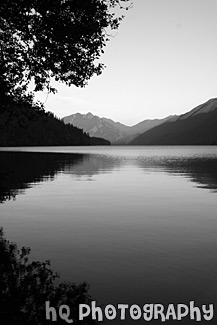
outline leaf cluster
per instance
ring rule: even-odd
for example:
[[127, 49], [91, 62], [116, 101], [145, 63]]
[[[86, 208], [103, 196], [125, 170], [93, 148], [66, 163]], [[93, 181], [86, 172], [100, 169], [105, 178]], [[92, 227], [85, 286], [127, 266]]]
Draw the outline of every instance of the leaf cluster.
[[[50, 266], [50, 261], [41, 262], [37, 261], [29, 262], [30, 247], [23, 247], [20, 251], [15, 244], [10, 242], [6, 239], [2, 228], [0, 228], [0, 316], [0, 323], [9, 325], [18, 324], [30, 324], [34, 325], [47, 324], [45, 312], [45, 301], [49, 301], [52, 306], [58, 307], [63, 304], [70, 306], [73, 316], [74, 324], [78, 324], [78, 307], [80, 303], [90, 304], [91, 298], [88, 292], [89, 287], [86, 282], [78, 285], [71, 283], [62, 283], [56, 286], [54, 281], [58, 278], [58, 274], [53, 271]], [[97, 323], [89, 318], [85, 324], [95, 324]], [[66, 324], [60, 318], [56, 324]]]
[[69, 85], [74, 85], [80, 87], [86, 86], [87, 82], [94, 74], [98, 75], [102, 72], [104, 65], [95, 61], [99, 58], [107, 41], [109, 40], [108, 31], [117, 29], [123, 16], [118, 16], [113, 9], [117, 6], [124, 8], [122, 3], [128, 3], [129, 0], [25, 0], [2, 0], [0, 6], [0, 85], [3, 90], [12, 95], [15, 88], [20, 86], [25, 92], [31, 80], [34, 80], [35, 87], [35, 91], [40, 91], [46, 89], [50, 92], [55, 92], [55, 89], [51, 87], [50, 82], [51, 78]]

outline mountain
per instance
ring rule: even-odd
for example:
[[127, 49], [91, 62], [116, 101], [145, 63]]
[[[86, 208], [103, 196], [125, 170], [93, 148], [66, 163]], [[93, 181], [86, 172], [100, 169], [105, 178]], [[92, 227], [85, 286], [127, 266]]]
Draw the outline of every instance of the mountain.
[[213, 98], [189, 111], [189, 112], [173, 118], [168, 121], [145, 132], [140, 135], [134, 139], [129, 143], [132, 145], [206, 145], [217, 144], [217, 98]]
[[113, 144], [126, 144], [133, 140], [137, 136], [142, 133], [166, 121], [172, 117], [167, 117], [163, 119], [145, 120], [133, 126], [127, 126], [118, 122], [114, 122], [113, 120], [103, 117], [101, 118], [90, 113], [90, 112], [83, 115], [79, 113], [74, 114], [67, 116], [62, 119], [65, 124], [71, 124], [77, 127], [81, 128], [86, 132], [90, 134], [90, 136], [94, 136], [102, 138], [109, 140]]
[[60, 146], [71, 145], [106, 145], [110, 144], [107, 140], [88, 136], [84, 131], [72, 125], [67, 125], [59, 119], [55, 118], [51, 112], [45, 112], [43, 108], [36, 104], [26, 101], [16, 102], [12, 100], [8, 99], [7, 103], [0, 106], [0, 146], [55, 146], [62, 145]]

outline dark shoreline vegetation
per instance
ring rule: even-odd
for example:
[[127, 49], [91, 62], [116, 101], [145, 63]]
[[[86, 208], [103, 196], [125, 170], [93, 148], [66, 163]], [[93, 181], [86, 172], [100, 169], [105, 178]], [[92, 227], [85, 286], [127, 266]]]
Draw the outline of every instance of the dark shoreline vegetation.
[[117, 30], [124, 15], [112, 12], [115, 7], [125, 10], [130, 8], [129, 0], [95, 0], [90, 3], [85, 1], [37, 1], [14, 1], [0, 2], [0, 52], [1, 57], [0, 64], [0, 146], [39, 146], [74, 145], [106, 145], [110, 143], [106, 140], [91, 137], [78, 128], [66, 126], [50, 112], [45, 113], [43, 104], [33, 102], [34, 96], [27, 87], [32, 83], [34, 93], [45, 90], [49, 94], [58, 91], [52, 85], [52, 81], [62, 82], [68, 86], [85, 87], [93, 75], [100, 75], [104, 69], [104, 65], [98, 61], [106, 44], [112, 36], [112, 31]]
[[4, 147], [7, 146], [63, 146], [102, 145], [110, 145], [109, 141], [99, 138], [91, 137], [82, 130], [71, 125], [65, 125], [64, 122], [57, 118], [50, 112], [45, 112], [44, 108], [42, 104], [33, 102], [33, 98], [30, 96], [28, 97], [17, 100], [9, 99], [2, 104], [0, 108], [0, 146]]
[[[29, 262], [30, 248], [24, 246], [19, 250], [17, 245], [7, 240], [4, 234], [3, 228], [0, 227], [0, 305], [0, 323], [3, 325], [22, 325], [26, 324], [39, 325], [54, 323], [50, 320], [46, 320], [45, 307], [45, 302], [50, 300], [50, 305], [58, 310], [59, 306], [64, 304], [70, 306], [70, 319], [73, 319], [73, 324], [81, 324], [81, 323], [78, 318], [79, 304], [85, 304], [90, 305], [92, 300], [88, 293], [89, 285], [85, 282], [77, 285], [70, 282], [66, 282], [56, 285], [55, 280], [60, 276], [52, 270], [50, 266], [50, 261], [41, 262], [37, 261]], [[98, 324], [98, 322], [88, 317], [82, 324], [85, 325], [90, 325]], [[54, 324], [66, 324], [66, 322], [59, 317]]]

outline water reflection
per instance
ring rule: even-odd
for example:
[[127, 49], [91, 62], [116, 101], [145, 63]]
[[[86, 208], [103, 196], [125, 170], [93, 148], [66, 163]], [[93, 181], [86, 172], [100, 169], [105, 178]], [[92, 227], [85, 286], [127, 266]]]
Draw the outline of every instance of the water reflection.
[[217, 157], [200, 157], [158, 156], [145, 157], [136, 155], [132, 157], [110, 155], [97, 155], [83, 154], [61, 153], [11, 152], [0, 152], [0, 202], [2, 203], [7, 200], [15, 199], [18, 194], [23, 194], [27, 188], [31, 187], [36, 183], [47, 180], [53, 181], [56, 175], [62, 173], [70, 175], [79, 180], [84, 179], [89, 181], [93, 180], [93, 176], [99, 173], [110, 173], [114, 170], [128, 166], [139, 168], [145, 171], [162, 171], [186, 177], [190, 180], [195, 183], [197, 187], [208, 189], [216, 193], [217, 189]]
[[[217, 262], [215, 250], [217, 242], [216, 197], [205, 190], [196, 190], [192, 185], [205, 188], [216, 192], [217, 186], [216, 167], [217, 155], [196, 155], [190, 151], [184, 154], [182, 149], [177, 151], [164, 149], [150, 153], [145, 150], [138, 152], [134, 149], [127, 152], [120, 151], [112, 154], [112, 149], [105, 154], [101, 152], [71, 154], [73, 153], [0, 153], [2, 183], [1, 190], [2, 201], [6, 200], [9, 192], [15, 196], [23, 191], [27, 194], [15, 202], [1, 205], [1, 221], [15, 242], [31, 245], [36, 258], [43, 259], [51, 258], [52, 262], [64, 279], [75, 279], [76, 283], [85, 280], [91, 284], [92, 295], [97, 297], [101, 303], [137, 303], [141, 305], [145, 303], [188, 303], [191, 299], [199, 303], [216, 303], [216, 275]], [[25, 191], [29, 187], [34, 190]], [[51, 184], [47, 180], [55, 181]]]
[[145, 170], [150, 169], [154, 171], [163, 171], [177, 175], [183, 176], [189, 178], [192, 182], [196, 183], [196, 187], [209, 189], [214, 192], [217, 192], [217, 157], [210, 158], [200, 157], [194, 158], [190, 157], [186, 158], [182, 157], [158, 158], [157, 157], [154, 159], [149, 159], [145, 160], [141, 159], [137, 162], [138, 167]]
[[[29, 262], [30, 248], [23, 247], [21, 250], [18, 250], [17, 245], [7, 240], [4, 235], [3, 229], [0, 227], [0, 317], [0, 323], [3, 325], [21, 325], [26, 324], [41, 325], [53, 322], [46, 320], [45, 303], [47, 300], [51, 306], [58, 310], [58, 307], [64, 304], [70, 306], [70, 318], [73, 314], [73, 324], [80, 324], [79, 317], [79, 304], [90, 304], [92, 300], [88, 292], [89, 286], [85, 282], [77, 285], [71, 282], [56, 285], [55, 280], [59, 276], [51, 269], [49, 261], [41, 262], [37, 261]], [[83, 324], [90, 325], [99, 324], [88, 316]], [[56, 313], [57, 324], [65, 324], [65, 320]], [[54, 311], [50, 317], [54, 317]]]
[[5, 152], [0, 152], [0, 201], [1, 203], [7, 200], [14, 199], [16, 198], [16, 195], [24, 193], [24, 190], [32, 186], [32, 184], [40, 182], [47, 179], [51, 181], [54, 180], [56, 174], [60, 173], [66, 169], [70, 166], [70, 168], [77, 164], [81, 163], [85, 156], [77, 154], [63, 154], [41, 153]]

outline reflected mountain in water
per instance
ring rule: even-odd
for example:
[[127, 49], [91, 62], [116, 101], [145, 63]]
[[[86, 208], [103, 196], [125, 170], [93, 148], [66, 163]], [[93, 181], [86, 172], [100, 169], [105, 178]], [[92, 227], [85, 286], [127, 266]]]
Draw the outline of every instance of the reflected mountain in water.
[[150, 160], [147, 162], [141, 162], [140, 160], [139, 167], [142, 168], [150, 168], [161, 171], [163, 170], [166, 172], [178, 175], [181, 175], [186, 177], [193, 182], [196, 183], [196, 187], [201, 188], [209, 189], [213, 192], [217, 192], [217, 160], [215, 157], [211, 158], [199, 157], [194, 158], [190, 157], [186, 159], [187, 158], [181, 157], [172, 157], [170, 158]]
[[[213, 192], [217, 192], [217, 163], [216, 159], [208, 158], [202, 158], [198, 159], [194, 159], [184, 160], [179, 163], [180, 164], [173, 163], [172, 170], [176, 169], [176, 172], [183, 173], [188, 176], [190, 177], [191, 181], [197, 183], [197, 187], [202, 188], [210, 189]], [[180, 165], [181, 162], [181, 167]]]
[[15, 199], [18, 194], [24, 193], [25, 189], [32, 187], [33, 184], [48, 180], [53, 181], [58, 174], [62, 173], [72, 175], [74, 179], [79, 180], [86, 176], [86, 180], [92, 180], [95, 174], [109, 173], [123, 165], [133, 165], [145, 170], [163, 171], [187, 177], [199, 187], [209, 189], [216, 193], [217, 189], [217, 162], [215, 157], [210, 157], [206, 158], [202, 157], [166, 157], [132, 157], [101, 155], [62, 153], [47, 153], [25, 152], [0, 152], [0, 202], [2, 203], [7, 200]]
[[82, 176], [87, 176], [90, 181], [92, 176], [100, 172], [109, 171], [117, 165], [114, 160], [107, 157], [101, 157], [91, 156], [87, 154], [44, 153], [30, 152], [0, 152], [0, 204], [7, 200], [15, 199], [18, 194], [23, 194], [26, 188], [30, 188], [36, 183], [48, 180], [53, 181], [58, 174], [63, 173], [72, 175], [79, 180]]

